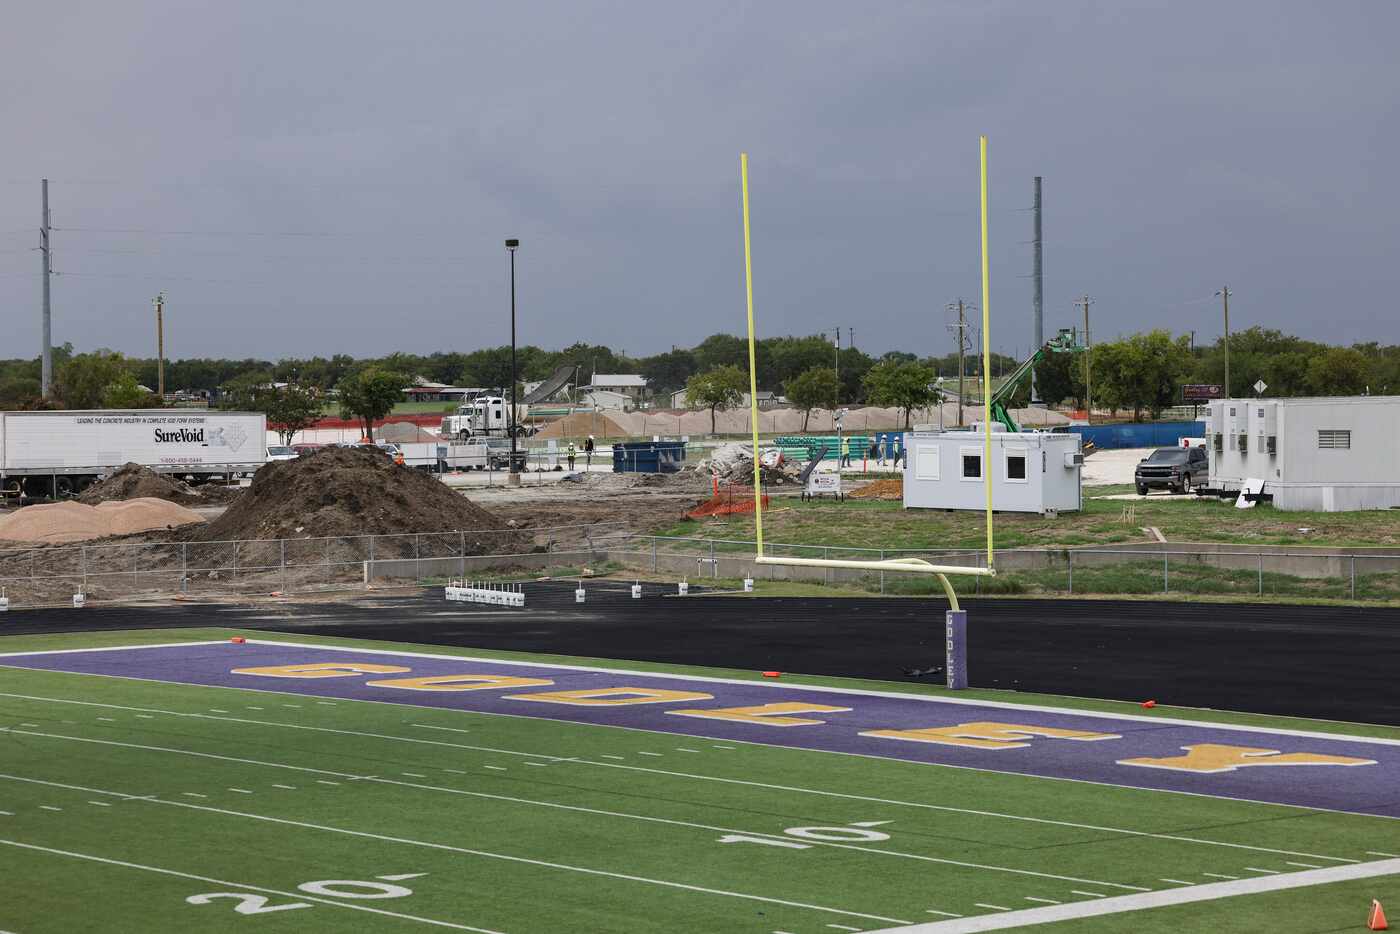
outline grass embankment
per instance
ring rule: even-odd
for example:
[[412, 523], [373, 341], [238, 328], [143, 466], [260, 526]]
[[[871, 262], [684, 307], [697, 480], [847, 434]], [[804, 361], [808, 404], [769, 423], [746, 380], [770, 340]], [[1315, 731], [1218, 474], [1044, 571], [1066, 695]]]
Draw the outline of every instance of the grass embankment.
[[[1400, 546], [1400, 510], [1340, 513], [1280, 512], [1263, 503], [1250, 510], [1236, 510], [1231, 501], [1163, 499], [1129, 501], [1098, 498], [1132, 489], [1125, 486], [1096, 488], [1086, 492], [1083, 510], [1048, 518], [1036, 514], [1000, 513], [994, 519], [995, 538], [998, 549], [1115, 545], [1154, 541], [1144, 528], [1155, 527], [1171, 542], [1343, 547]], [[982, 513], [933, 510], [904, 510], [899, 502], [862, 500], [832, 501], [774, 497], [764, 516], [765, 541], [790, 544], [879, 549], [976, 549], [985, 547], [985, 528]], [[755, 530], [752, 515], [677, 522], [657, 534], [752, 541]]]

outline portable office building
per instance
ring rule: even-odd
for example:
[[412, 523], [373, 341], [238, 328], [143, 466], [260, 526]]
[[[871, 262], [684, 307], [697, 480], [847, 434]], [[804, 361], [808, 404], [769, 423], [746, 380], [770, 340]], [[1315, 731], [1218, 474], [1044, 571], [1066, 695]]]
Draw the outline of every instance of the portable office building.
[[1400, 507], [1400, 396], [1365, 396], [1322, 398], [1224, 400], [1209, 402], [1210, 487], [1225, 490], [1241, 489], [1248, 480], [1263, 481], [1263, 491], [1279, 510], [1311, 510], [1333, 512]]
[[[993, 425], [991, 471], [993, 490], [993, 507], [995, 511], [1045, 513], [1081, 509], [1081, 469], [1083, 462], [1079, 435], [1036, 431], [1020, 432], [999, 431], [1000, 425]], [[905, 447], [908, 455], [904, 470], [903, 501], [905, 508], [984, 509], [986, 504], [984, 473], [985, 436], [980, 427], [970, 431], [914, 431], [905, 434]]]

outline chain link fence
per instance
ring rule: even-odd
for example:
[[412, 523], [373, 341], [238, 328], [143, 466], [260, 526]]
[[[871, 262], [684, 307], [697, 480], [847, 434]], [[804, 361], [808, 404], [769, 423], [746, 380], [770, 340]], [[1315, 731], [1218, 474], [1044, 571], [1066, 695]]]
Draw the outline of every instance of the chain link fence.
[[109, 543], [0, 548], [0, 587], [12, 607], [69, 604], [76, 593], [90, 600], [122, 600], [178, 594], [205, 596], [333, 591], [381, 580], [422, 581], [466, 575], [475, 570], [548, 567], [578, 560], [603, 560], [596, 556], [627, 537], [620, 522], [529, 529], [519, 528], [261, 540]]
[[[753, 541], [636, 534], [618, 522], [536, 528], [209, 542], [133, 542], [0, 549], [0, 586], [14, 607], [66, 604], [79, 592], [91, 600], [126, 600], [182, 594], [197, 596], [312, 593], [362, 587], [376, 582], [433, 583], [447, 578], [549, 569], [605, 567], [680, 578], [787, 580], [845, 586], [890, 595], [941, 594], [940, 583], [922, 576], [848, 569], [755, 566]], [[1149, 545], [1135, 548], [1013, 549], [996, 552], [997, 577], [951, 578], [960, 593], [970, 595], [1203, 595], [1265, 599], [1336, 599], [1359, 602], [1400, 601], [1400, 554], [1238, 549]], [[986, 552], [962, 549], [882, 549], [766, 543], [767, 555], [864, 561], [915, 556], [938, 564], [983, 567]]]

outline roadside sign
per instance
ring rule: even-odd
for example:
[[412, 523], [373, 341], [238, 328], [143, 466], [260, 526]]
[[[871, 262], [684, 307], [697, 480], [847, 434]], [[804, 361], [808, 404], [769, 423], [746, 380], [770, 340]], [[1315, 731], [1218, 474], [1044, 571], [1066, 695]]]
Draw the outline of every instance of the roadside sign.
[[1183, 402], [1190, 403], [1208, 402], [1225, 397], [1224, 387], [1219, 384], [1184, 384], [1183, 389]]
[[1256, 381], [1253, 387], [1257, 394], [1261, 395], [1268, 388], [1266, 383], [1261, 379]]

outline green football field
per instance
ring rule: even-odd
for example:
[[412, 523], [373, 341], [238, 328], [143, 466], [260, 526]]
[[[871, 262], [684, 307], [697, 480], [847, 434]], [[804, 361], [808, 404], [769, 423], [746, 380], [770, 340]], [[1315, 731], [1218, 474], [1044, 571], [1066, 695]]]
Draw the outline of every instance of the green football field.
[[[1363, 931], [1373, 897], [1400, 910], [1400, 874], [1325, 882], [1325, 870], [1371, 865], [1400, 856], [1400, 823], [1392, 819], [555, 720], [343, 699], [321, 700], [299, 693], [185, 685], [0, 666], [0, 931], [12, 934], [181, 931], [277, 932], [458, 930], [506, 932], [752, 932], [756, 934], [828, 934], [932, 924], [931, 930], [1004, 929], [1016, 912], [1102, 902], [1118, 906], [1102, 916], [1044, 920], [1033, 929], [1049, 932]], [[203, 630], [0, 638], [0, 653], [228, 638], [232, 630]], [[1181, 894], [1228, 881], [1294, 879], [1280, 889], [1181, 903]], [[436, 655], [523, 657], [434, 647]], [[1395, 737], [1394, 729], [1347, 727], [1351, 733]], [[1287, 721], [1288, 727], [1338, 731], [1339, 725]], [[931, 689], [866, 684], [887, 691]]]

